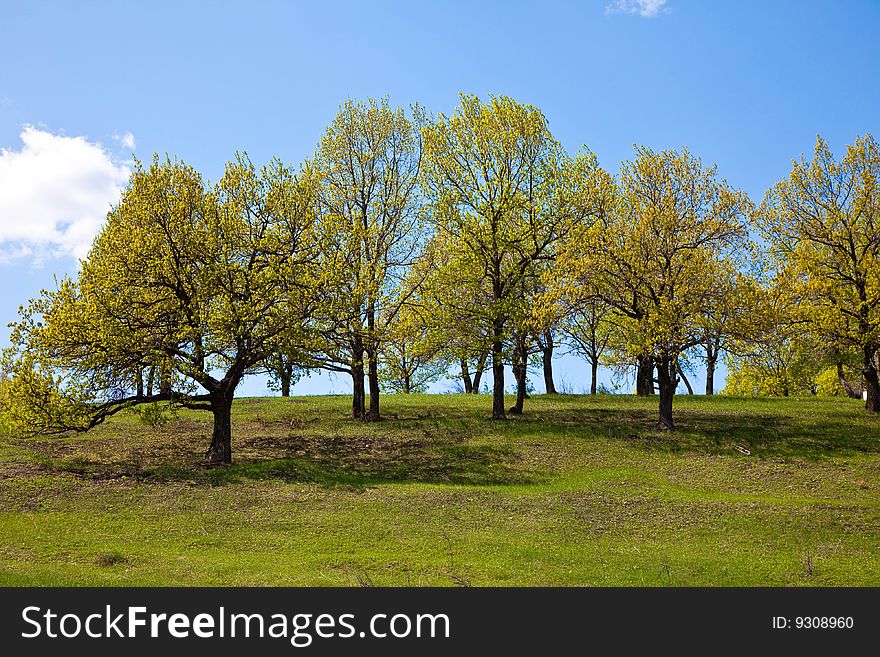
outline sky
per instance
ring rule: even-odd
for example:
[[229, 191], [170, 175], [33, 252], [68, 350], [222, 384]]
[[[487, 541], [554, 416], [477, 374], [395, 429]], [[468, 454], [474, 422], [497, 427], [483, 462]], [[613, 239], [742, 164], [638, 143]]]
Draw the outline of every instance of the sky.
[[[255, 0], [236, 2], [45, 2], [0, 0], [0, 325], [15, 320], [18, 307], [65, 274], [74, 275], [104, 217], [126, 183], [135, 157], [147, 161], [154, 152], [180, 157], [214, 181], [236, 151], [246, 151], [258, 164], [274, 156], [295, 164], [312, 155], [319, 136], [345, 99], [387, 96], [396, 105], [422, 104], [431, 112], [453, 113], [460, 93], [507, 95], [542, 108], [556, 137], [572, 153], [586, 145], [611, 172], [641, 144], [657, 149], [687, 147], [757, 202], [768, 187], [788, 173], [793, 158], [811, 154], [818, 133], [839, 153], [858, 136], [880, 131], [880, 1], [588, 0], [580, 2], [458, 1], [440, 2], [275, 2]], [[557, 375], [577, 392], [589, 386], [587, 365], [565, 356], [557, 364]], [[348, 392], [348, 381], [323, 374], [299, 382], [294, 393]], [[243, 383], [242, 394], [266, 394], [265, 381], [254, 378]], [[703, 377], [699, 371], [690, 379], [700, 389]], [[542, 379], [537, 371], [530, 377], [540, 391]], [[0, 330], [0, 346], [8, 342], [8, 329]]]

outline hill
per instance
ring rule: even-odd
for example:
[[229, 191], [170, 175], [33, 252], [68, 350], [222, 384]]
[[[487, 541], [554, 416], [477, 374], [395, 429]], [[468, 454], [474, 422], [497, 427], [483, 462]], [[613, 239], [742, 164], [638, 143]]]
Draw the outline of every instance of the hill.
[[457, 395], [383, 396], [386, 421], [373, 425], [350, 420], [348, 397], [238, 399], [233, 408], [234, 464], [210, 469], [199, 464], [210, 437], [210, 414], [184, 411], [151, 425], [133, 413], [117, 417], [90, 433], [64, 439], [0, 440], [0, 585], [670, 585], [880, 585], [880, 427], [858, 402], [839, 398], [765, 399], [677, 397], [678, 433], [655, 432], [656, 400], [624, 396], [537, 396], [526, 402], [525, 416], [492, 423], [489, 397]]

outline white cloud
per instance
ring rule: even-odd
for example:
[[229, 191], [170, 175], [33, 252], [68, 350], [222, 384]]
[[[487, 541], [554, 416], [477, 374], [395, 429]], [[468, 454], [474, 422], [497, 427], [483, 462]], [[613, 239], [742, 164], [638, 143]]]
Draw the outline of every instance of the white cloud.
[[48, 257], [85, 256], [110, 207], [119, 200], [121, 192], [130, 175], [130, 169], [127, 165], [115, 162], [100, 143], [89, 142], [85, 137], [67, 137], [25, 125], [20, 135], [22, 146], [20, 150], [0, 149], [0, 263], [30, 257], [36, 265]]
[[118, 142], [123, 149], [130, 151], [134, 151], [136, 147], [136, 143], [134, 135], [130, 132], [126, 132], [121, 135], [115, 135], [114, 140]]
[[620, 13], [636, 15], [647, 18], [655, 17], [660, 13], [667, 13], [671, 10], [665, 6], [668, 0], [616, 0], [613, 3], [606, 6], [605, 13], [610, 14]]

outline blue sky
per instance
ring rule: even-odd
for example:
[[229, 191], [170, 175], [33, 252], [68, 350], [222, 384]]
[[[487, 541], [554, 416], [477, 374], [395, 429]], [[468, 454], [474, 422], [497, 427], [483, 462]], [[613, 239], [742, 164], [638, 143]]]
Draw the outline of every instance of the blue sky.
[[[577, 2], [125, 2], [0, 2], [0, 233], [0, 322], [15, 320], [17, 307], [64, 272], [71, 272], [126, 175], [132, 153], [146, 160], [153, 152], [175, 154], [215, 180], [235, 150], [246, 150], [257, 163], [275, 155], [294, 163], [310, 155], [321, 132], [345, 98], [388, 95], [395, 104], [421, 103], [433, 112], [453, 112], [459, 92], [509, 95], [542, 108], [555, 135], [572, 153], [585, 143], [611, 171], [631, 155], [635, 142], [657, 148], [687, 146], [758, 201], [766, 188], [787, 173], [792, 158], [811, 151], [818, 132], [838, 151], [858, 135], [880, 131], [880, 2], [609, 0]], [[296, 392], [347, 391], [347, 381], [319, 378], [299, 384]], [[587, 368], [565, 358], [558, 367], [576, 390], [586, 384]], [[250, 380], [242, 392], [260, 395], [262, 382]]]

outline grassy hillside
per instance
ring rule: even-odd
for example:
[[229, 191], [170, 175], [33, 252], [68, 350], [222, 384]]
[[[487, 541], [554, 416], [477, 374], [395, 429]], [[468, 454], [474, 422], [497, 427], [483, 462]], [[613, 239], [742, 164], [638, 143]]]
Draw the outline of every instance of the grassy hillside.
[[210, 414], [184, 411], [159, 428], [148, 427], [133, 414], [116, 418], [89, 434], [61, 440], [0, 440], [0, 584], [73, 585], [721, 585], [880, 585], [880, 421], [849, 399], [799, 399], [676, 398], [678, 433], [666, 436], [653, 430], [657, 401], [626, 396], [537, 397], [527, 402], [525, 416], [500, 423], [487, 420], [490, 398], [461, 395], [383, 396], [384, 422], [374, 426], [347, 419], [348, 397], [241, 399], [234, 406], [233, 466], [209, 469], [198, 465], [210, 432]]

